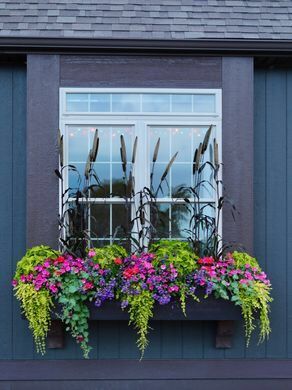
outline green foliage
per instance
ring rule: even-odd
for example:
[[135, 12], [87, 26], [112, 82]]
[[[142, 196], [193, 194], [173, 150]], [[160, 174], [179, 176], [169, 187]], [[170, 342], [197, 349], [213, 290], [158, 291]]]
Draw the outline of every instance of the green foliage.
[[138, 333], [137, 345], [141, 353], [141, 359], [143, 356], [148, 343], [147, 337], [149, 329], [149, 321], [153, 316], [153, 312], [154, 300], [151, 295], [149, 291], [146, 290], [137, 295], [128, 295], [127, 299], [129, 303], [129, 309], [128, 309], [130, 317], [130, 324], [133, 324]]
[[44, 355], [46, 346], [45, 342], [48, 331], [50, 327], [51, 319], [50, 314], [52, 306], [53, 306], [52, 299], [48, 290], [43, 289], [38, 291], [36, 291], [33, 285], [24, 283], [19, 283], [15, 288], [15, 295], [17, 299], [21, 302], [22, 309], [29, 323], [29, 327], [32, 331], [37, 351]]
[[107, 245], [101, 248], [96, 248], [92, 249], [94, 250], [96, 254], [92, 259], [94, 262], [99, 263], [102, 268], [109, 268], [113, 267], [113, 261], [117, 258], [124, 258], [128, 255], [127, 254], [126, 250], [121, 246], [115, 244], [111, 245]]
[[18, 281], [21, 275], [27, 275], [33, 272], [35, 266], [41, 264], [48, 258], [55, 259], [61, 254], [59, 252], [52, 249], [50, 247], [41, 245], [42, 246], [36, 246], [28, 250], [23, 258], [18, 262], [15, 275], [15, 279]]
[[255, 328], [255, 314], [259, 311], [260, 335], [259, 342], [263, 342], [269, 335], [271, 331], [270, 325], [269, 314], [269, 304], [272, 300], [270, 293], [271, 288], [267, 285], [263, 283], [257, 281], [252, 284], [252, 286], [248, 286], [244, 285], [239, 288], [239, 302], [237, 303], [241, 305], [241, 307], [245, 325], [245, 331], [247, 347], [249, 345], [251, 334]]
[[[73, 273], [64, 275], [66, 276], [62, 278], [62, 287], [57, 296], [57, 301], [61, 304], [62, 308], [61, 320], [66, 324], [66, 330], [71, 332], [72, 337], [76, 339], [77, 343], [80, 343], [80, 346], [83, 352], [84, 357], [87, 358], [91, 349], [88, 344], [89, 342], [89, 329], [88, 331], [89, 310], [85, 302], [88, 298], [87, 295], [80, 292], [82, 285], [82, 281], [78, 275]], [[84, 272], [84, 277], [86, 276]]]
[[255, 267], [259, 269], [259, 271], [261, 270], [258, 263], [256, 259], [252, 257], [248, 254], [244, 252], [241, 252], [235, 251], [232, 253], [232, 257], [235, 261], [235, 264], [236, 268], [241, 268], [239, 269], [245, 268], [246, 263], [251, 265], [251, 267]]
[[198, 256], [196, 256], [188, 242], [176, 240], [161, 240], [150, 245], [149, 252], [156, 254], [156, 258], [153, 262], [154, 266], [159, 266], [162, 260], [169, 265], [171, 262], [177, 270], [180, 277], [184, 277], [194, 271], [197, 267], [197, 262]]

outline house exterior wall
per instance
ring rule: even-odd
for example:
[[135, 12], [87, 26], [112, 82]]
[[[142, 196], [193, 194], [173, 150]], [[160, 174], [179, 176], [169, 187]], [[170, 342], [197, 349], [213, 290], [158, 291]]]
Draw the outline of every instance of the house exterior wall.
[[[58, 189], [58, 182], [53, 173], [57, 159], [58, 93], [58, 86], [76, 86], [76, 71], [72, 63], [80, 64], [81, 58], [63, 57], [47, 55], [28, 55], [28, 105], [26, 110], [26, 72], [23, 66], [0, 66], [0, 127], [0, 144], [1, 158], [0, 175], [4, 199], [1, 203], [0, 240], [3, 256], [0, 275], [5, 304], [0, 312], [3, 331], [0, 335], [0, 380], [9, 389], [39, 388], [42, 379], [67, 380], [59, 388], [74, 388], [75, 384], [69, 380], [74, 377], [74, 370], [81, 368], [79, 387], [84, 380], [87, 386], [93, 387], [103, 379], [103, 389], [121, 388], [117, 381], [131, 379], [131, 370], [138, 373], [127, 388], [161, 387], [156, 380], [166, 379], [172, 370], [176, 373], [171, 382], [171, 386], [187, 388], [193, 380], [204, 389], [225, 385], [233, 389], [235, 377], [237, 387], [246, 385], [243, 380], [238, 384], [238, 378], [244, 378], [251, 367], [259, 367], [249, 377], [258, 385], [261, 378], [270, 377], [270, 382], [263, 381], [263, 388], [272, 389], [272, 379], [282, 380], [283, 390], [291, 376], [291, 361], [275, 360], [273, 365], [281, 369], [276, 375], [266, 361], [265, 365], [250, 359], [290, 359], [292, 354], [291, 325], [291, 307], [292, 291], [288, 282], [292, 269], [289, 264], [291, 220], [291, 207], [288, 201], [292, 190], [292, 180], [288, 175], [292, 157], [289, 104], [292, 100], [292, 70], [256, 70], [255, 75], [255, 99], [253, 107], [253, 83], [252, 58], [218, 58], [220, 66], [217, 79], [213, 79], [211, 87], [223, 87], [223, 126], [227, 142], [223, 145], [224, 155], [228, 155], [225, 171], [235, 165], [236, 169], [229, 177], [229, 185], [236, 199], [244, 209], [240, 230], [227, 229], [228, 234], [235, 238], [242, 233], [249, 245], [254, 223], [254, 251], [272, 280], [274, 301], [272, 309], [272, 333], [269, 341], [258, 347], [254, 337], [249, 348], [245, 348], [242, 323], [237, 323], [233, 347], [228, 350], [214, 349], [215, 324], [211, 322], [156, 322], [154, 331], [150, 335], [150, 345], [145, 354], [145, 361], [136, 365], [139, 354], [135, 344], [135, 334], [125, 321], [115, 322], [103, 321], [91, 323], [92, 358], [101, 361], [83, 362], [80, 366], [81, 352], [70, 336], [66, 335], [65, 348], [60, 350], [49, 350], [43, 358], [35, 353], [31, 336], [25, 320], [21, 319], [19, 305], [12, 296], [10, 281], [17, 261], [25, 251], [26, 245], [45, 243], [52, 245], [56, 242], [56, 218], [42, 219], [47, 207], [51, 215], [57, 210], [57, 196], [55, 191], [48, 191], [48, 187]], [[255, 112], [254, 125], [254, 164], [252, 158], [252, 143], [246, 141], [252, 136], [253, 108]], [[121, 370], [115, 374], [115, 370], [103, 371], [104, 363], [109, 367], [118, 364], [116, 358], [121, 362]], [[238, 164], [231, 164], [237, 157], [240, 164], [248, 164], [249, 169], [241, 171]], [[252, 191], [251, 175], [245, 176], [253, 165], [254, 191]], [[200, 76], [208, 85], [208, 74], [205, 70]], [[235, 373], [229, 368], [237, 361], [240, 365]], [[105, 80], [105, 73], [93, 76]], [[86, 371], [92, 380], [91, 384], [86, 380]], [[222, 373], [218, 374], [215, 367], [222, 367]], [[45, 156], [41, 153], [45, 144], [47, 152]], [[79, 82], [84, 88], [87, 79]], [[194, 82], [189, 88], [200, 87]], [[26, 165], [25, 144], [28, 149]], [[180, 375], [173, 367], [180, 367]], [[19, 374], [14, 384], [16, 369]], [[26, 111], [28, 116], [26, 136]], [[165, 380], [166, 386], [170, 387], [170, 382]], [[252, 211], [254, 194], [254, 217]], [[163, 370], [164, 365], [168, 365], [168, 370]], [[218, 378], [221, 384], [215, 384]]]

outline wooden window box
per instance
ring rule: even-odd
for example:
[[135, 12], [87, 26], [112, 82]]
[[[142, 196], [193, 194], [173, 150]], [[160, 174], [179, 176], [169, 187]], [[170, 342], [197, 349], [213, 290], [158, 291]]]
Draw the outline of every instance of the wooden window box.
[[[151, 321], [216, 321], [217, 325], [216, 327], [215, 344], [216, 348], [232, 348], [232, 338], [234, 331], [234, 321], [242, 319], [240, 307], [229, 301], [221, 299], [216, 299], [212, 296], [206, 299], [202, 298], [200, 302], [198, 303], [191, 299], [187, 299], [186, 304], [186, 309], [187, 317], [182, 312], [179, 301], [175, 301], [165, 305], [160, 305], [157, 303], [154, 307], [154, 314]], [[93, 303], [88, 304], [90, 311], [90, 321], [129, 321], [129, 316], [126, 309], [122, 311], [119, 301], [107, 301], [99, 308], [95, 307]], [[61, 321], [57, 320], [57, 316], [54, 314], [52, 320], [52, 326], [48, 336], [48, 348], [64, 348], [64, 327]], [[58, 307], [56, 311], [58, 312]]]

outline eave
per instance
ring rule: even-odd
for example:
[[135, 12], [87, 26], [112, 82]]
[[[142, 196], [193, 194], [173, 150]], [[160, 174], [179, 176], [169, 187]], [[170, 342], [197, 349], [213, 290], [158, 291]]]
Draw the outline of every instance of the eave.
[[102, 54], [126, 54], [179, 55], [238, 55], [242, 56], [251, 55], [255, 57], [278, 56], [292, 56], [292, 40], [271, 40], [249, 39], [215, 39], [211, 40], [207, 39], [185, 40], [153, 40], [131, 39], [110, 39], [60, 38], [0, 37], [0, 54], [18, 54], [41, 53], [53, 53], [60, 54], [64, 53], [87, 54], [97, 53]]

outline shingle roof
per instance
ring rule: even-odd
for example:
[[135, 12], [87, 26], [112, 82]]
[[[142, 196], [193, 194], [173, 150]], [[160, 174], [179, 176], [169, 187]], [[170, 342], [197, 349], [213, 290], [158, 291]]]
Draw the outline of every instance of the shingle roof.
[[0, 37], [53, 37], [100, 38], [155, 39], [205, 39], [223, 38], [246, 39], [292, 39], [292, 0], [19, 0], [0, 0]]

